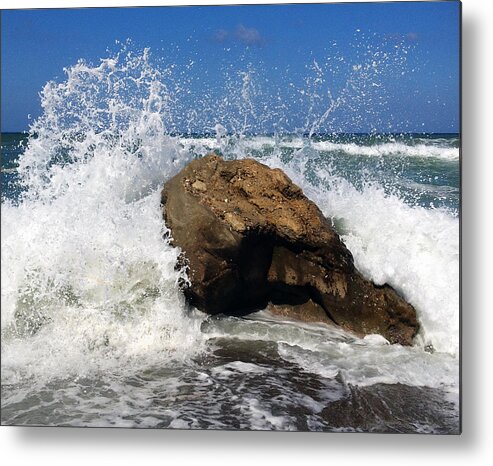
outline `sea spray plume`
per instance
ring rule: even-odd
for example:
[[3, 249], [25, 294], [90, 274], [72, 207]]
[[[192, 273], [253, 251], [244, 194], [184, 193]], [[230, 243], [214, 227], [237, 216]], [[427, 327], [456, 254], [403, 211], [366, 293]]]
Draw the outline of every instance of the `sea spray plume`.
[[257, 100], [260, 95], [261, 91], [259, 79], [257, 72], [251, 63], [248, 63], [244, 69], [224, 70], [224, 93], [220, 96], [217, 108], [217, 113], [222, 125], [229, 129], [228, 133], [236, 139], [240, 139], [250, 132], [258, 132], [262, 117], [257, 108]]
[[162, 72], [151, 67], [148, 49], [141, 54], [125, 51], [94, 66], [81, 61], [66, 70], [66, 80], [59, 83], [49, 82], [41, 92], [43, 115], [33, 123], [28, 147], [19, 159], [19, 173], [26, 191], [17, 206], [7, 203], [2, 206], [2, 377], [8, 383], [35, 375], [41, 379], [85, 373], [119, 364], [151, 364], [171, 358], [187, 358], [201, 349], [200, 318], [195, 319], [186, 307], [177, 285], [184, 274], [174, 269], [178, 253], [162, 239], [166, 230], [160, 215], [158, 190], [164, 180], [181, 168], [192, 157], [179, 146], [177, 138], [167, 135], [169, 105], [172, 100]]
[[[66, 81], [60, 83], [50, 82], [45, 85], [41, 94], [43, 114], [31, 127], [30, 147], [19, 162], [19, 171], [30, 195], [50, 197], [57, 195], [62, 186], [53, 184], [57, 192], [50, 192], [48, 185], [66, 163], [89, 161], [101, 148], [121, 152], [128, 161], [158, 153], [169, 139], [167, 132], [170, 102], [172, 97], [167, 87], [162, 81], [163, 73], [150, 66], [148, 48], [140, 55], [124, 50], [114, 57], [102, 60], [99, 66], [93, 67], [82, 61], [65, 70], [67, 77]], [[159, 161], [169, 163], [175, 158], [169, 157]]]
[[[297, 77], [289, 67], [285, 70], [274, 69], [275, 73], [282, 84], [272, 79], [266, 71], [267, 65], [246, 55], [241, 56], [239, 69], [230, 64], [224, 66], [222, 74], [224, 93], [219, 96], [209, 88], [206, 94], [213, 100], [217, 98], [217, 104], [209, 103], [206, 108], [213, 108], [214, 122], [208, 125], [212, 128], [219, 123], [228, 129], [229, 144], [223, 144], [222, 149], [227, 147], [225, 155], [244, 152], [246, 148], [237, 147], [246, 135], [274, 133], [278, 136], [297, 134], [299, 138], [307, 137], [305, 143], [310, 144], [317, 134], [348, 132], [354, 131], [375, 133], [382, 128], [391, 129], [406, 123], [393, 121], [388, 86], [393, 80], [397, 81], [415, 70], [408, 62], [415, 45], [404, 40], [397, 41], [379, 37], [375, 34], [358, 31], [349, 46], [350, 53], [336, 43], [328, 45], [325, 56], [312, 57], [305, 68], [307, 74], [302, 85], [296, 83]], [[211, 117], [207, 114], [204, 121]]]
[[[296, 89], [299, 97], [295, 100], [306, 110], [303, 131], [310, 139], [317, 133], [356, 132], [374, 132], [386, 126], [382, 115], [390, 106], [387, 84], [393, 79], [399, 79], [403, 76], [414, 71], [408, 64], [408, 57], [414, 48], [414, 44], [402, 40], [398, 42], [381, 39], [375, 34], [356, 31], [350, 46], [351, 54], [344, 54], [337, 42], [330, 43], [325, 57], [314, 57], [306, 67], [308, 73], [304, 88]], [[386, 124], [391, 125], [390, 121]]]

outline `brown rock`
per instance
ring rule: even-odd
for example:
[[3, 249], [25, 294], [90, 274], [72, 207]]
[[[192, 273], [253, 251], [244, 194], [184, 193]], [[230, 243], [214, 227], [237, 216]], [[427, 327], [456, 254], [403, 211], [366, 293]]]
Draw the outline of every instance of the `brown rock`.
[[240, 315], [264, 308], [268, 305], [272, 312], [306, 321], [331, 323], [360, 335], [379, 333], [391, 342], [410, 345], [418, 329], [415, 310], [388, 285], [378, 286], [367, 280], [355, 269], [352, 256], [317, 206], [303, 195], [302, 191], [280, 169], [272, 169], [254, 160], [248, 159], [228, 161], [212, 154], [201, 159], [195, 160], [165, 184], [162, 194], [165, 221], [171, 232], [173, 244], [181, 248], [189, 268], [188, 273], [191, 285], [184, 290], [187, 299], [196, 307], [210, 314]]

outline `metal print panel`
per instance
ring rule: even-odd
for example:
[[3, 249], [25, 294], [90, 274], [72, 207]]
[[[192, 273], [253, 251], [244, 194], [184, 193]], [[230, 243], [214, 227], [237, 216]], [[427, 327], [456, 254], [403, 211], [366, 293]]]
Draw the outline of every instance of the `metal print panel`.
[[460, 3], [454, 1], [420, 2], [18, 10], [1, 11], [2, 57], [1, 352], [2, 425], [456, 434], [460, 432], [459, 328], [460, 102]]

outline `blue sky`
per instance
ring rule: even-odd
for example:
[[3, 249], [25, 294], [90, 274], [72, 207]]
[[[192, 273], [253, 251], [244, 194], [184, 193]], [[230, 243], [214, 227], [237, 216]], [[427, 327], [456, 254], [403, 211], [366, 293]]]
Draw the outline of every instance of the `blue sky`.
[[[130, 39], [136, 48], [150, 47], [153, 58], [161, 64], [175, 63], [177, 68], [198, 75], [188, 82], [196, 96], [208, 91], [219, 94], [224, 91], [224, 70], [254, 68], [263, 91], [258, 104], [269, 107], [275, 98], [289, 104], [290, 119], [285, 126], [304, 127], [309, 106], [309, 96], [329, 88], [337, 98], [353, 75], [373, 60], [371, 56], [378, 52], [378, 82], [372, 77], [364, 85], [357, 84], [354, 93], [328, 120], [321, 124], [320, 130], [457, 132], [459, 123], [459, 3], [454, 1], [431, 2], [275, 5], [138, 8], [108, 8], [86, 9], [2, 11], [1, 22], [1, 113], [2, 131], [27, 130], [29, 123], [28, 114], [35, 118], [41, 112], [39, 92], [48, 80], [64, 80], [63, 68], [75, 64], [80, 58], [97, 65], [99, 60], [118, 48], [114, 41]], [[321, 66], [325, 79], [322, 88], [316, 88], [314, 63]], [[326, 100], [320, 99], [312, 112], [313, 120], [325, 110]], [[392, 57], [380, 62], [384, 52]], [[192, 61], [197, 64], [190, 70], [187, 66]]]

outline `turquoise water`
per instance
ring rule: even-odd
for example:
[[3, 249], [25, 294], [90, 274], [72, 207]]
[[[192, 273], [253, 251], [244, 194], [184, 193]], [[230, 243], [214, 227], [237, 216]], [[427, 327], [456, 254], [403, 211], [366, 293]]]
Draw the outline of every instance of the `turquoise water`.
[[[429, 209], [442, 207], [457, 215], [459, 210], [460, 191], [459, 150], [459, 138], [457, 134], [405, 134], [397, 135], [337, 134], [335, 135], [317, 135], [310, 139], [289, 135], [277, 138], [270, 136], [250, 136], [251, 143], [250, 154], [258, 158], [268, 157], [278, 150], [283, 161], [290, 161], [297, 154], [301, 147], [312, 149], [309, 165], [309, 171], [314, 173], [320, 168], [333, 170], [359, 188], [368, 183], [376, 183], [384, 187], [387, 193], [395, 193], [411, 205], [419, 205]], [[17, 160], [25, 148], [28, 140], [28, 133], [2, 133], [1, 138], [2, 162], [2, 196], [9, 199], [18, 199], [22, 188], [17, 175]], [[187, 146], [207, 139], [207, 136], [194, 135], [181, 137]], [[312, 180], [316, 181], [316, 176], [312, 176]]]
[[17, 199], [20, 193], [20, 189], [17, 168], [17, 161], [19, 157], [24, 150], [27, 142], [27, 134], [23, 133], [3, 133], [0, 135], [1, 141], [0, 145], [1, 155], [1, 172], [2, 198]]

